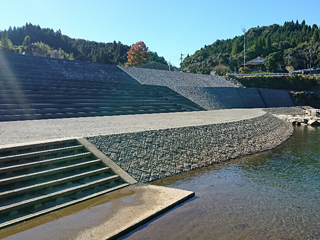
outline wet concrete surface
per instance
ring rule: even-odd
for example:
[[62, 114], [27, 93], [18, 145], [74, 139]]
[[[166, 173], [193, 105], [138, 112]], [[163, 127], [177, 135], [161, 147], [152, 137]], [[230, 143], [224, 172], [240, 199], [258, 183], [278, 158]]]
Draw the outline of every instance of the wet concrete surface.
[[87, 239], [93, 240], [98, 239], [113, 239], [127, 233], [134, 228], [144, 223], [161, 214], [180, 203], [194, 196], [194, 192], [163, 187], [148, 185], [136, 184], [104, 195], [79, 204], [74, 205], [52, 213], [0, 230], [0, 239], [11, 240], [29, 239], [36, 240], [49, 240], [53, 239], [58, 240], [72, 239], [76, 240]]

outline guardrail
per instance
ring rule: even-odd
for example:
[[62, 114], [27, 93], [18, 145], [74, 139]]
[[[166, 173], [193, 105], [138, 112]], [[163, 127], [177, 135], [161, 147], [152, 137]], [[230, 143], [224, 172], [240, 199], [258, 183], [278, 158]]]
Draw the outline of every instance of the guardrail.
[[[282, 73], [258, 73], [244, 74], [228, 73], [226, 73], [226, 76], [262, 76], [266, 75], [271, 76], [280, 76], [297, 75], [301, 75], [303, 74], [298, 74]], [[319, 72], [318, 74], [311, 74], [311, 76], [316, 76], [320, 76]], [[309, 74], [304, 74], [304, 76], [310, 76]]]
[[228, 73], [225, 74], [228, 76], [253, 76], [268, 75], [282, 76], [286, 76], [290, 74], [288, 73], [258, 73], [244, 74]]

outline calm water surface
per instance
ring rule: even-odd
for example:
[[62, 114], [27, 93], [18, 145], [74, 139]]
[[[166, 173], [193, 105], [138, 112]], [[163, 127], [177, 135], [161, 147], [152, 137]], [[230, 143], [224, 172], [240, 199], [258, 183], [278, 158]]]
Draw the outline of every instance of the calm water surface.
[[196, 197], [166, 214], [143, 226], [123, 239], [252, 239], [320, 239], [320, 129], [302, 127], [296, 129], [294, 136], [286, 143], [278, 149], [224, 163], [155, 182], [153, 184], [188, 190], [195, 191]]

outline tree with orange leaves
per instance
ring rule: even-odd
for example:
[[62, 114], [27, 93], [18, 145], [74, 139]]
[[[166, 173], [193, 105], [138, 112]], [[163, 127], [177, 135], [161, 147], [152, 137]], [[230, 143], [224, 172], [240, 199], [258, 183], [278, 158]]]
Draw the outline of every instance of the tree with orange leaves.
[[127, 59], [128, 59], [127, 63], [124, 65], [127, 66], [134, 67], [138, 67], [144, 64], [148, 58], [149, 58], [150, 54], [148, 51], [148, 49], [143, 41], [140, 41], [132, 45], [128, 53]]

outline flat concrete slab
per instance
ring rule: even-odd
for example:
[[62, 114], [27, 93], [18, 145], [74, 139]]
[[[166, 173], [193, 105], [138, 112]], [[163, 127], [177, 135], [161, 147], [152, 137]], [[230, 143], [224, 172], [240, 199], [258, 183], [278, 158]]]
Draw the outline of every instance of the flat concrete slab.
[[244, 104], [246, 108], [265, 108], [267, 107], [264, 102], [257, 89], [255, 88], [238, 88], [238, 91]]
[[258, 90], [260, 94], [267, 106], [268, 107], [291, 107], [295, 106], [288, 92], [289, 91], [283, 90], [263, 89], [258, 89]]
[[192, 87], [178, 86], [173, 89], [183, 96], [191, 100], [196, 103], [200, 106], [208, 110], [226, 109], [239, 108], [246, 108], [237, 90], [239, 88], [223, 87]]
[[42, 240], [47, 240], [51, 239], [60, 240], [71, 239], [78, 240], [115, 239], [129, 232], [135, 228], [190, 198], [194, 196], [194, 192], [163, 187], [148, 185], [132, 185], [122, 189], [58, 211], [0, 230], [0, 238], [7, 240], [25, 239]]
[[223, 109], [240, 108], [245, 108], [245, 106], [238, 91], [238, 88], [204, 88], [204, 91], [213, 96], [215, 100], [219, 102], [219, 104]]
[[75, 118], [61, 119], [16, 121], [6, 122], [0, 122], [0, 148], [27, 143], [35, 143], [47, 141], [79, 138], [93, 136], [135, 132], [173, 128], [204, 125], [238, 121], [258, 117], [267, 113], [260, 109], [225, 109], [222, 110], [186, 112], [174, 113], [148, 114], [127, 115], [98, 117]]

